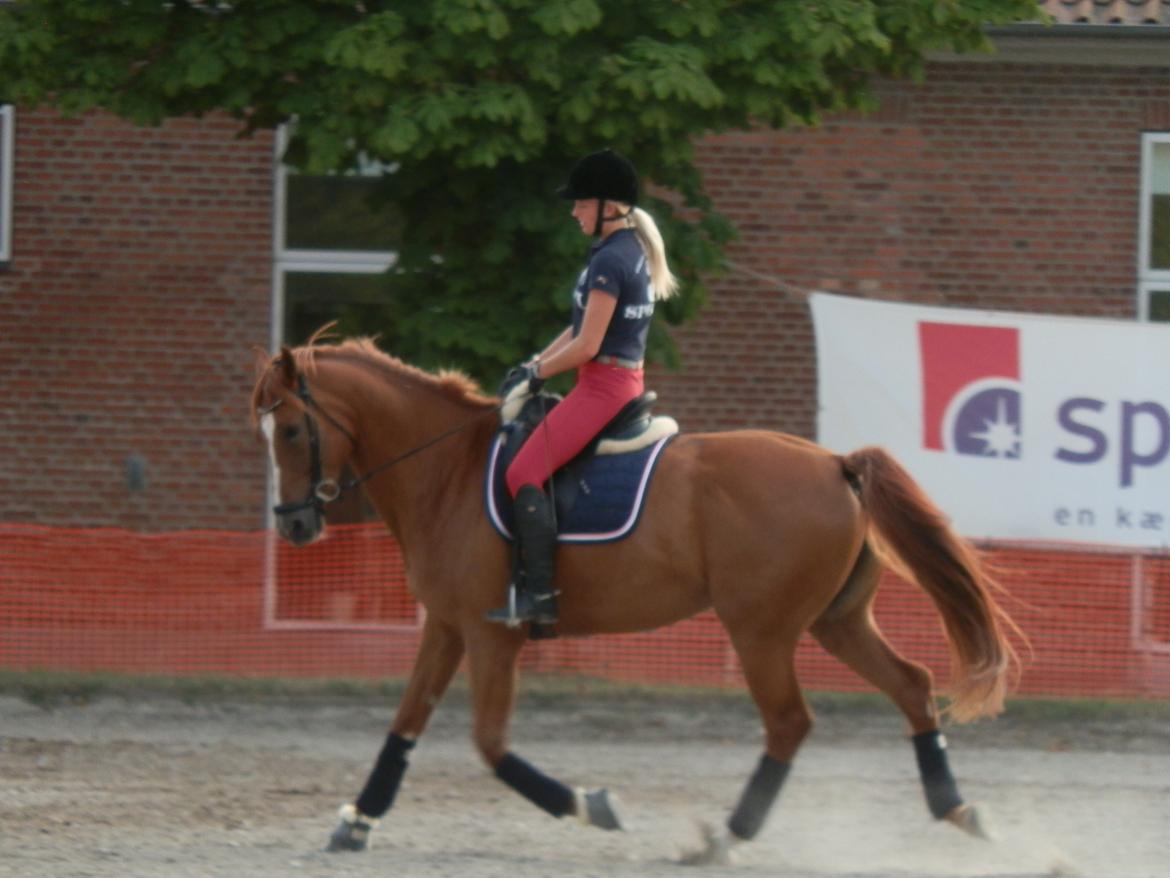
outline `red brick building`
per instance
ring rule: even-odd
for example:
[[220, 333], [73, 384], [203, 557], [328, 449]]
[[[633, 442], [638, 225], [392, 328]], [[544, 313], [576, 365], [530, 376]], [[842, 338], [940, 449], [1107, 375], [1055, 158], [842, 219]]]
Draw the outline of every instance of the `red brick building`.
[[[710, 191], [741, 232], [730, 253], [733, 270], [717, 282], [712, 301], [697, 323], [678, 334], [686, 366], [680, 373], [651, 375], [651, 383], [686, 430], [764, 426], [812, 436], [815, 418], [815, 366], [812, 327], [800, 293], [811, 289], [958, 306], [1147, 319], [1170, 314], [1170, 261], [1164, 262], [1170, 219], [1170, 2], [1062, 3], [1048, 0], [1059, 25], [996, 29], [997, 55], [933, 59], [922, 83], [880, 83], [877, 113], [831, 118], [814, 130], [736, 133], [704, 141], [701, 152]], [[238, 141], [231, 120], [178, 121], [142, 130], [97, 113], [70, 120], [17, 107], [0, 114], [0, 486], [0, 521], [152, 530], [261, 527], [265, 522], [265, 463], [248, 429], [246, 402], [252, 374], [250, 346], [278, 339], [286, 300], [300, 275], [328, 272], [347, 276], [384, 266], [387, 253], [342, 258], [296, 243], [281, 220], [290, 204], [271, 135]]]

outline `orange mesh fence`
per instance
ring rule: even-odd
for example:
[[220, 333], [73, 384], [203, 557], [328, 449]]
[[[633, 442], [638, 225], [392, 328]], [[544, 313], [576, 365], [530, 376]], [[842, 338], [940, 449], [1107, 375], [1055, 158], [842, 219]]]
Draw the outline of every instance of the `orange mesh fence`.
[[[392, 538], [377, 525], [333, 527], [327, 540], [306, 548], [289, 547], [266, 532], [185, 531], [160, 534], [0, 525], [0, 668], [171, 674], [212, 674], [295, 677], [382, 677], [406, 674], [419, 641], [422, 612], [407, 593], [401, 556]], [[1030, 639], [1031, 651], [1019, 688], [1020, 694], [1170, 698], [1170, 558], [1115, 553], [1003, 548], [987, 553], [1010, 595], [1004, 603]], [[710, 612], [655, 632], [529, 643], [522, 658], [526, 669], [579, 674], [618, 681], [688, 685], [741, 685], [738, 662], [716, 618]], [[875, 605], [879, 623], [898, 651], [929, 666], [941, 682], [948, 678], [948, 657], [937, 614], [921, 591], [888, 574]], [[807, 688], [865, 692], [869, 687], [806, 637], [798, 651], [799, 674]]]

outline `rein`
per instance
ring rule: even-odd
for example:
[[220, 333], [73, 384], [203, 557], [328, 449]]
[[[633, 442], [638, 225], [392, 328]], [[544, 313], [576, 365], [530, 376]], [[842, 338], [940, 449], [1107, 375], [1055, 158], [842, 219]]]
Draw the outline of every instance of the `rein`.
[[486, 410], [414, 448], [383, 463], [371, 469], [364, 474], [348, 481], [341, 486], [342, 491], [348, 490], [358, 486], [379, 473], [427, 449], [441, 441], [462, 431], [486, 416], [497, 413], [503, 408], [502, 404]]
[[[356, 437], [312, 396], [303, 375], [298, 375], [296, 394], [305, 406], [305, 419], [310, 451], [310, 487], [308, 496], [302, 500], [278, 505], [273, 510], [276, 515], [288, 514], [312, 506], [322, 513], [324, 505], [338, 499], [344, 492], [357, 487], [373, 477], [448, 438], [464, 430], [484, 417], [498, 413], [503, 407], [503, 403], [486, 410], [414, 448], [378, 465], [361, 475], [340, 484], [332, 479], [322, 479], [319, 428], [309, 409], [315, 409], [334, 427], [347, 437], [353, 446], [358, 445]], [[270, 412], [280, 405], [282, 399], [262, 413]]]

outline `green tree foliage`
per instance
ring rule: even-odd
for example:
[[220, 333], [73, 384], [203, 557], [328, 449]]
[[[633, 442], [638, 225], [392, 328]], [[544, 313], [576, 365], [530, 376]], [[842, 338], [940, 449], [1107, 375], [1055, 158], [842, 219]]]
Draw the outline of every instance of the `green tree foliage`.
[[[564, 326], [570, 287], [586, 252], [585, 242], [564, 207], [549, 197], [579, 155], [608, 145], [630, 156], [659, 196], [647, 204], [662, 225], [672, 262], [685, 283], [683, 293], [662, 310], [673, 324], [695, 314], [733, 230], [713, 208], [693, 161], [693, 141], [707, 132], [814, 122], [822, 112], [865, 106], [872, 76], [919, 76], [929, 50], [969, 51], [986, 48], [982, 25], [1043, 18], [1031, 0], [414, 0], [21, 0], [0, 10], [0, 98], [25, 106], [48, 104], [70, 113], [100, 108], [146, 126], [173, 117], [223, 111], [239, 119], [244, 133], [299, 120], [286, 160], [312, 173], [345, 169], [363, 154], [399, 168], [385, 179], [383, 196], [397, 204], [402, 222], [388, 311], [389, 347], [420, 363], [460, 362], [489, 379]], [[654, 350], [669, 358], [669, 346], [660, 334]]]

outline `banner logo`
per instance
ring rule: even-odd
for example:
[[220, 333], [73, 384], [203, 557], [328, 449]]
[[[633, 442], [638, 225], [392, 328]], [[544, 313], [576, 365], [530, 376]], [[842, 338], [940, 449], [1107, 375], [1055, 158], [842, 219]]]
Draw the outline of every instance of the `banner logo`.
[[1019, 334], [1018, 328], [919, 321], [918, 332], [921, 361], [923, 413], [923, 444], [926, 449], [983, 457], [1019, 459], [1022, 451]]

